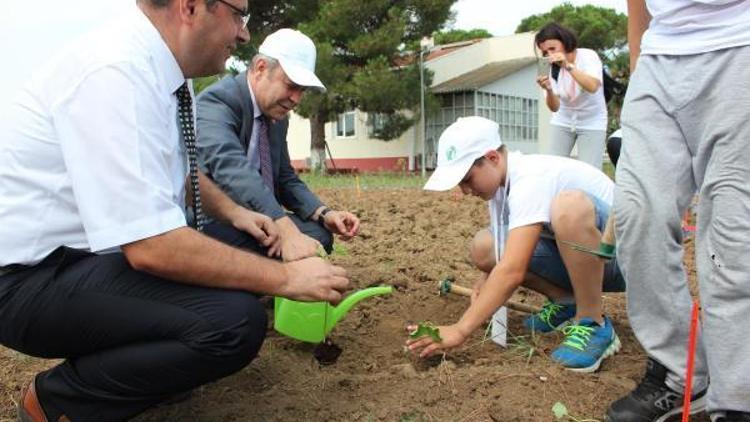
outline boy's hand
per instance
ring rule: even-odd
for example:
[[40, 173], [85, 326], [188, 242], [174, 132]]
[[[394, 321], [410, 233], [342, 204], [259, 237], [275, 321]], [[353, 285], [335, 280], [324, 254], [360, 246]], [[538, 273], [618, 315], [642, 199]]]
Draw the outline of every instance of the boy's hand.
[[[424, 358], [428, 357], [437, 351], [446, 350], [460, 346], [466, 341], [467, 336], [460, 331], [456, 323], [449, 326], [441, 326], [437, 327], [442, 341], [438, 343], [429, 336], [424, 336], [417, 339], [408, 339], [405, 344], [409, 350], [414, 353], [419, 353], [419, 357]], [[407, 330], [413, 331], [417, 328], [416, 325], [407, 327]]]

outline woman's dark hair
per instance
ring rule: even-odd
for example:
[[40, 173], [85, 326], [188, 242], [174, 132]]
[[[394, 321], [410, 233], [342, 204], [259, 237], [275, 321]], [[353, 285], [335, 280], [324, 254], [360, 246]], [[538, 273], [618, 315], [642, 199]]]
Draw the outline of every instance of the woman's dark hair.
[[566, 52], [573, 52], [577, 47], [577, 38], [574, 32], [556, 23], [552, 22], [542, 27], [537, 33], [535, 37], [535, 44], [538, 48], [542, 42], [553, 39], [559, 40], [562, 44]]

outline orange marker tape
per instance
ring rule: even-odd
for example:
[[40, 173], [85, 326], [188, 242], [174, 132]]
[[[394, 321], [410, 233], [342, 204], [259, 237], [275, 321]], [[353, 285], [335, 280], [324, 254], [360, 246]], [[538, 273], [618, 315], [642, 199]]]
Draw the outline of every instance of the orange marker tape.
[[687, 364], [687, 370], [685, 388], [683, 405], [682, 422], [687, 422], [689, 419], [691, 399], [692, 389], [692, 383], [694, 364], [697, 334], [698, 329], [699, 307], [698, 301], [694, 299], [692, 307], [688, 347]]

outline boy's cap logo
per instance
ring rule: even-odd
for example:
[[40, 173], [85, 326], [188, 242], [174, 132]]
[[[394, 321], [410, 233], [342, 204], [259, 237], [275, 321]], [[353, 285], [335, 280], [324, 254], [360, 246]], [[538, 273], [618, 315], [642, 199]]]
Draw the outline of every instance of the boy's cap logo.
[[455, 147], [456, 146], [451, 146], [446, 152], [446, 157], [447, 161], [451, 161], [456, 158], [457, 151]]

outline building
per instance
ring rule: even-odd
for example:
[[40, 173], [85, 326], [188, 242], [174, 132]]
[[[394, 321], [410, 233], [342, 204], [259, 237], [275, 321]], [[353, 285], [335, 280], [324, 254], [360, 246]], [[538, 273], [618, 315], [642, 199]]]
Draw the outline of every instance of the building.
[[[426, 169], [435, 166], [437, 140], [444, 129], [459, 117], [474, 115], [486, 117], [500, 123], [501, 138], [510, 149], [531, 153], [543, 151], [548, 141], [550, 113], [545, 105], [542, 91], [535, 82], [539, 70], [538, 61], [533, 48], [534, 33], [524, 33], [470, 41], [434, 47], [425, 55], [424, 66], [432, 71], [434, 75], [430, 91], [439, 98], [440, 111], [433, 115], [426, 115], [424, 137], [417, 124], [397, 139], [385, 142], [371, 137], [373, 125], [378, 124], [378, 118], [356, 110], [340, 114], [338, 121], [326, 124], [327, 142], [336, 167], [364, 171], [386, 170], [390, 171], [413, 170], [420, 168], [424, 151]], [[289, 150], [293, 165], [299, 169], [308, 167], [310, 152], [310, 126], [307, 120], [294, 114], [290, 117], [289, 136]]]

